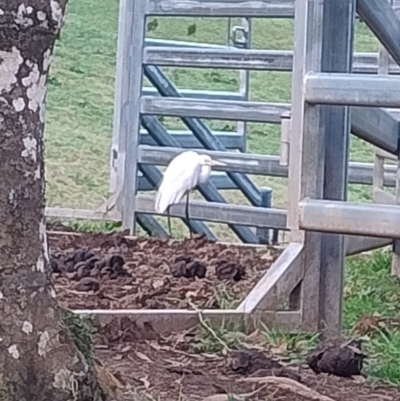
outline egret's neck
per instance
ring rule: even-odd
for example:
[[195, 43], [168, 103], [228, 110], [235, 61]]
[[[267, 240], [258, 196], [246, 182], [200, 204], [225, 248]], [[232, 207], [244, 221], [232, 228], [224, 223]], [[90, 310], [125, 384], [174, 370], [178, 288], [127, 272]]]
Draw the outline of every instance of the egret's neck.
[[207, 165], [202, 165], [199, 177], [199, 184], [201, 184], [205, 183], [208, 179], [211, 173], [211, 166]]

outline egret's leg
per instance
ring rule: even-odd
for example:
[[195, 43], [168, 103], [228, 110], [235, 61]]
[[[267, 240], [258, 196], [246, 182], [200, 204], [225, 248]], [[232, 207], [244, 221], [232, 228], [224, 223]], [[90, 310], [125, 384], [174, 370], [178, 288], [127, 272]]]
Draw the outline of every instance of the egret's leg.
[[186, 202], [185, 215], [188, 222], [189, 231], [190, 235], [190, 238], [192, 238], [192, 231], [190, 223], [189, 212], [189, 197], [190, 191], [188, 191], [187, 194]]
[[170, 236], [171, 238], [172, 236], [171, 224], [170, 215], [170, 206], [168, 206], [167, 211], [168, 227], [169, 232]]

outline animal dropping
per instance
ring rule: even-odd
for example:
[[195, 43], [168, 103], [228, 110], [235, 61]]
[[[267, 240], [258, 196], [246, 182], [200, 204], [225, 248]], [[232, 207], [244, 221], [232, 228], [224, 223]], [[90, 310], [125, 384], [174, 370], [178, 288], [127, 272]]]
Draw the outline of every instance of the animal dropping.
[[92, 277], [83, 277], [78, 283], [75, 290], [85, 292], [92, 291], [96, 292], [100, 289], [100, 285], [98, 280]]
[[345, 377], [357, 376], [360, 375], [363, 367], [363, 362], [366, 356], [362, 351], [361, 342], [360, 340], [353, 340], [344, 343], [339, 339], [320, 344], [314, 351], [310, 352], [307, 358], [307, 363], [312, 370], [316, 373], [326, 373], [338, 376]]
[[193, 278], [197, 277], [197, 278], [201, 279], [205, 278], [207, 269], [205, 265], [199, 261], [194, 260], [193, 261], [191, 257], [181, 256], [176, 258], [174, 263], [170, 268], [171, 276], [178, 278], [182, 277], [187, 278]]
[[226, 260], [218, 261], [215, 270], [216, 275], [219, 280], [230, 280], [239, 281], [244, 278], [245, 274], [245, 269], [241, 266], [233, 262], [231, 262]]

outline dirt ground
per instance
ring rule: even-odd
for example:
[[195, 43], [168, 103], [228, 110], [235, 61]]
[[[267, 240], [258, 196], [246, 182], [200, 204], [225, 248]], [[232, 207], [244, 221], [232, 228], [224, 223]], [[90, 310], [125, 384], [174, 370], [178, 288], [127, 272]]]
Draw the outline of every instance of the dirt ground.
[[[126, 238], [119, 234], [86, 234], [78, 236], [50, 234], [49, 241], [54, 281], [58, 297], [63, 307], [84, 309], [99, 308], [166, 308], [199, 307], [216, 308], [231, 307], [243, 298], [282, 252], [272, 247], [246, 248], [213, 243], [202, 237], [181, 242], [170, 239]], [[400, 389], [366, 382], [362, 376], [344, 378], [323, 374], [316, 374], [305, 365], [292, 367], [287, 359], [278, 359], [260, 346], [217, 354], [200, 353], [192, 348], [194, 337], [193, 331], [162, 337], [159, 333], [142, 331], [133, 335], [122, 335], [110, 324], [99, 331], [94, 336], [97, 375], [103, 386], [108, 388], [116, 401], [141, 400], [174, 401], [226, 401], [237, 400], [262, 401], [400, 401]]]
[[[273, 358], [267, 353], [259, 360], [260, 364], [255, 369], [251, 369], [251, 365], [241, 364], [237, 359], [237, 352], [230, 352], [225, 355], [197, 354], [190, 350], [190, 337], [177, 335], [166, 339], [136, 341], [132, 343], [114, 344], [103, 345], [104, 339], [97, 337], [97, 357], [100, 362], [114, 377], [105, 379], [106, 386], [117, 398], [119, 393], [125, 392], [125, 400], [145, 400], [176, 401], [185, 400], [230, 401], [234, 400], [267, 401], [394, 401], [400, 400], [400, 390], [389, 386], [366, 384], [364, 377], [341, 378], [324, 374], [315, 375], [307, 366], [297, 366], [291, 367]], [[258, 350], [242, 350], [240, 354], [254, 352], [260, 355]], [[246, 368], [238, 370], [238, 365]]]
[[55, 286], [58, 297], [63, 306], [73, 309], [99, 309], [118, 308], [129, 309], [140, 308], [144, 309], [187, 308], [193, 309], [193, 306], [204, 308], [223, 308], [234, 307], [240, 302], [267, 270], [280, 253], [278, 249], [271, 247], [240, 247], [214, 243], [201, 236], [197, 236], [191, 240], [179, 241], [172, 239], [157, 239], [143, 238], [127, 239], [121, 235], [89, 234], [78, 236], [49, 234], [49, 242]]

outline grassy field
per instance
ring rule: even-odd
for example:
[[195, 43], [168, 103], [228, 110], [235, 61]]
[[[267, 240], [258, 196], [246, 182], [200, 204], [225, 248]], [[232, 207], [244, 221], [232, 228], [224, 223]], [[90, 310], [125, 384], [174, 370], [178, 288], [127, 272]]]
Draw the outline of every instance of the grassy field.
[[[90, 208], [98, 206], [108, 195], [109, 175], [109, 159], [112, 131], [113, 97], [117, 33], [118, 0], [70, 0], [69, 14], [67, 24], [56, 47], [47, 100], [46, 151], [47, 196], [49, 205], [56, 206]], [[386, 253], [376, 253], [373, 258], [353, 258], [349, 260], [346, 276], [345, 326], [348, 333], [363, 315], [377, 315], [393, 318], [397, 316], [400, 295], [398, 283], [389, 276], [390, 258]], [[373, 376], [400, 383], [400, 333], [384, 325], [372, 330], [368, 344], [372, 357], [369, 369]], [[179, 40], [189, 40], [223, 44], [226, 36], [226, 20], [216, 19], [196, 19], [196, 34], [187, 37], [187, 27], [194, 22], [191, 18], [176, 19], [158, 19], [158, 28], [148, 36]], [[168, 69], [168, 74], [179, 88], [233, 90], [238, 89], [238, 73], [227, 71]], [[279, 102], [290, 102], [291, 73], [253, 72], [251, 76], [250, 96], [252, 100]], [[255, 20], [254, 25], [253, 46], [257, 48], [278, 49], [291, 49], [293, 40], [293, 22], [284, 20]], [[248, 151], [266, 154], [277, 154], [279, 149], [279, 127], [270, 125], [250, 124], [248, 136]], [[270, 185], [274, 190], [274, 204], [280, 208], [286, 205], [286, 179], [254, 177], [259, 185]], [[379, 45], [364, 25], [358, 24], [356, 35], [356, 51], [377, 51]], [[351, 159], [355, 161], [371, 161], [373, 155], [371, 147], [355, 138], [351, 140]], [[371, 188], [360, 186], [350, 186], [350, 198], [365, 201], [370, 200]], [[243, 197], [228, 192], [227, 197], [230, 201], [241, 202]], [[225, 128], [227, 123], [214, 121], [209, 124], [214, 128]], [[166, 119], [169, 126], [177, 125], [176, 121]]]

